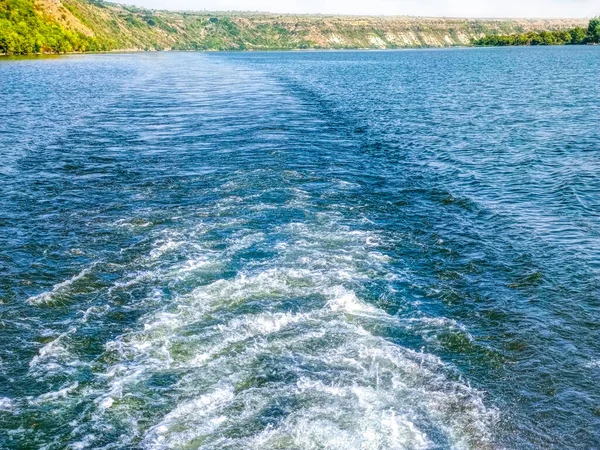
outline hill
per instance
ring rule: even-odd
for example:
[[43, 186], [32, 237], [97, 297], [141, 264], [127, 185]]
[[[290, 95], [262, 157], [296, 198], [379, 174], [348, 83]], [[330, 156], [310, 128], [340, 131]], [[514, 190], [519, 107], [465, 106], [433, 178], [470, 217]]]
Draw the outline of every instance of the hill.
[[531, 19], [525, 20], [459, 19], [402, 17], [366, 17], [311, 15], [290, 15], [251, 13], [226, 13], [157, 11], [93, 0], [0, 0], [0, 53], [14, 54], [122, 50], [236, 50], [325, 49], [435, 47], [469, 45], [475, 40], [487, 35], [505, 35], [544, 30], [554, 31], [587, 25], [587, 21], [572, 19], [555, 20]]

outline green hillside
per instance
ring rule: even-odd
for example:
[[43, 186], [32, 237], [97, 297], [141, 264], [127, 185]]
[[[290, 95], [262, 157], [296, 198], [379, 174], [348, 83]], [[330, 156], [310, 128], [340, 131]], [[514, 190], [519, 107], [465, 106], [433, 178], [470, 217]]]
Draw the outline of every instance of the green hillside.
[[47, 15], [31, 0], [1, 0], [0, 5], [0, 53], [17, 54], [40, 53], [58, 53], [80, 51], [94, 51], [107, 49], [92, 35], [87, 35], [83, 33], [62, 25], [52, 17]]
[[286, 15], [251, 13], [216, 13], [153, 11], [141, 8], [89, 0], [0, 0], [0, 54], [54, 53], [119, 50], [239, 50], [316, 49], [435, 47], [469, 45], [475, 40], [488, 35], [510, 35], [541, 30], [550, 31], [564, 30], [588, 25], [584, 20], [487, 20], [398, 17], [367, 17], [308, 15]]

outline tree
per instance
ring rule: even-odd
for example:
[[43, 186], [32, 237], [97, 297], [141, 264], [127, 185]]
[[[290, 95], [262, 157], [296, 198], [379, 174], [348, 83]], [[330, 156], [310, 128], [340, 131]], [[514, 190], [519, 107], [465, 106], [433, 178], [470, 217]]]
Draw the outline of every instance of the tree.
[[587, 35], [588, 42], [593, 43], [600, 43], [600, 16], [591, 19], [588, 26]]
[[571, 35], [570, 43], [573, 44], [581, 44], [585, 43], [586, 37], [586, 30], [581, 27], [577, 27], [570, 30], [570, 37]]

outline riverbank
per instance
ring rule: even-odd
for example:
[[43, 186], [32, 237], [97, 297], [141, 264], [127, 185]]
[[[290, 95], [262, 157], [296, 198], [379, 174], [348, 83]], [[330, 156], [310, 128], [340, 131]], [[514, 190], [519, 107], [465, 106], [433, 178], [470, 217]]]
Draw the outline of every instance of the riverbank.
[[0, 53], [15, 54], [87, 52], [131, 49], [148, 51], [157, 50], [292, 50], [315, 49], [387, 49], [468, 46], [475, 40], [488, 35], [502, 35], [542, 30], [555, 31], [587, 26], [587, 19], [467, 19], [410, 17], [372, 17], [274, 14], [239, 12], [185, 12], [157, 11], [109, 3], [83, 0], [7, 0], [4, 7], [0, 7]]

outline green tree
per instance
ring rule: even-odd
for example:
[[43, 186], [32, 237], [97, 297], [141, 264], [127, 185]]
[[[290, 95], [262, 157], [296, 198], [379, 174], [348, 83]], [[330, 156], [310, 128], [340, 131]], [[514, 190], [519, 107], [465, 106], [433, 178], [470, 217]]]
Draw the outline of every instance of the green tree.
[[590, 43], [600, 43], [600, 16], [591, 19], [588, 26], [587, 34], [587, 38]]
[[570, 42], [572, 44], [581, 44], [585, 43], [586, 37], [586, 31], [584, 28], [580, 27], [576, 27], [569, 31], [571, 37]]

